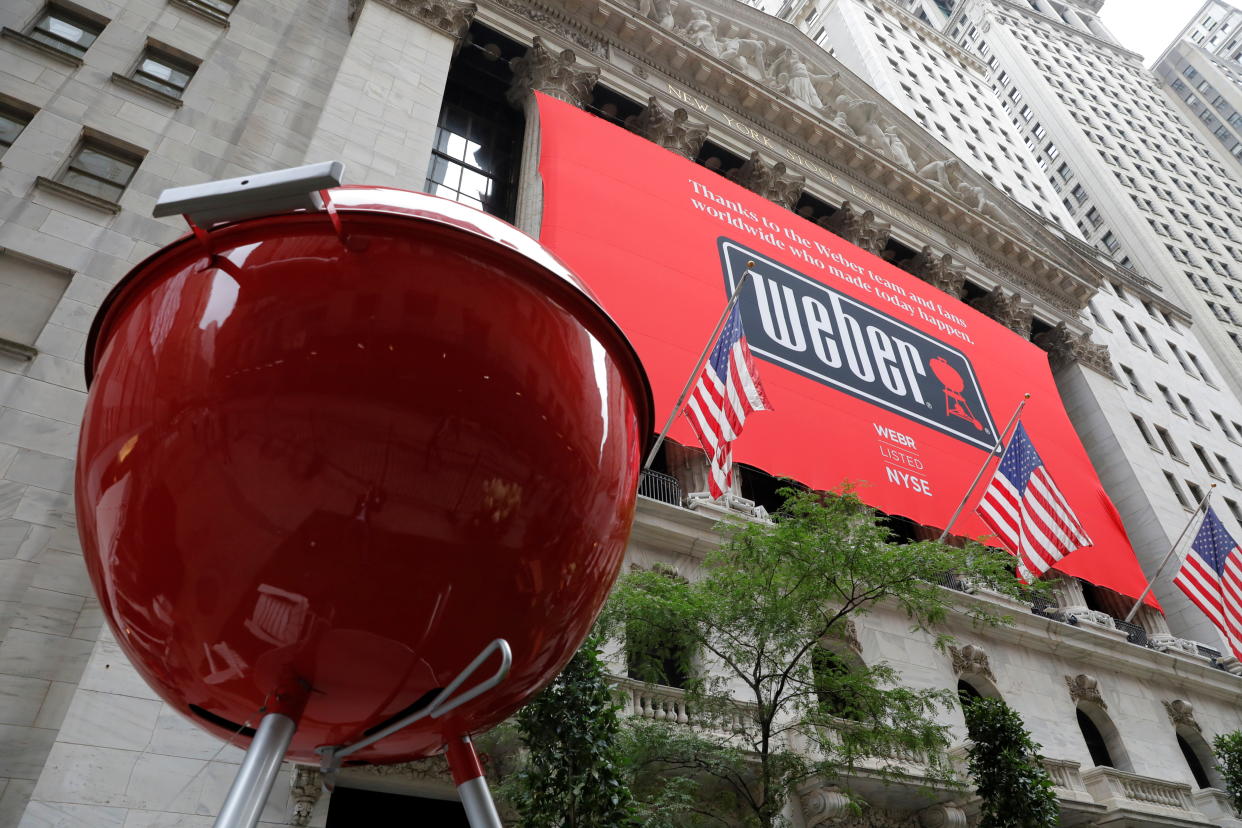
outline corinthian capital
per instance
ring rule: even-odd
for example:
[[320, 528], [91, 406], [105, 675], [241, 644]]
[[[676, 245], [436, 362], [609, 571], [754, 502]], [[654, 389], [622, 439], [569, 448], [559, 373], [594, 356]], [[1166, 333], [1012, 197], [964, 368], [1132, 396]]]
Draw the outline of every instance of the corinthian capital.
[[[376, 0], [414, 20], [441, 31], [460, 41], [464, 36], [477, 10], [476, 4], [467, 0]], [[351, 30], [356, 23], [366, 0], [350, 0], [348, 16]]]
[[708, 130], [706, 126], [690, 122], [686, 109], [678, 108], [670, 112], [660, 105], [656, 97], [651, 97], [646, 108], [637, 115], [626, 118], [625, 125], [627, 129], [682, 156], [692, 160], [696, 158], [705, 140]]
[[577, 65], [574, 51], [567, 49], [559, 51], [547, 47], [537, 35], [526, 54], [510, 62], [514, 72], [514, 79], [508, 93], [509, 102], [520, 107], [526, 96], [534, 90], [581, 108], [586, 104], [599, 75], [599, 69]]

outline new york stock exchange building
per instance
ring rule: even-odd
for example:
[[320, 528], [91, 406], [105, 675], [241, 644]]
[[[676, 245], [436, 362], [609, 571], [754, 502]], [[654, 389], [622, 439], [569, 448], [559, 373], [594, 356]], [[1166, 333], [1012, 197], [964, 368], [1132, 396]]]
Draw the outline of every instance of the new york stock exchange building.
[[[192, 722], [211, 711], [177, 710], [148, 687], [122, 653], [89, 582], [74, 510], [74, 461], [86, 398], [87, 335], [109, 290], [141, 261], [187, 233], [181, 216], [151, 217], [163, 190], [336, 159], [347, 183], [423, 191], [485, 210], [543, 242], [585, 281], [630, 339], [652, 378], [658, 429], [743, 272], [752, 288], [739, 305], [774, 411], [756, 415], [735, 447], [731, 492], [710, 497], [707, 458], [680, 417], [642, 481], [624, 566], [694, 573], [723, 519], [763, 521], [779, 502], [779, 475], [825, 490], [852, 479], [901, 539], [935, 539], [1019, 400], [1032, 394], [1023, 422], [1095, 542], [1052, 571], [1054, 603], [1031, 607], [949, 578], [944, 585], [963, 606], [1000, 606], [1014, 623], [980, 631], [962, 614], [946, 622], [957, 643], [945, 653], [887, 609], [859, 618], [842, 658], [892, 664], [905, 683], [1004, 698], [1040, 743], [1066, 826], [1238, 826], [1209, 746], [1214, 736], [1241, 728], [1242, 671], [1204, 615], [1163, 576], [1129, 621], [1124, 621], [1212, 481], [1195, 477], [1194, 454], [1222, 472], [1217, 513], [1239, 538], [1238, 441], [1195, 431], [1198, 419], [1242, 420], [1236, 395], [1210, 366], [1193, 372], [1152, 356], [1151, 335], [1183, 354], [1204, 355], [1189, 316], [1154, 283], [1079, 239], [1048, 187], [1023, 186], [959, 157], [796, 27], [737, 0], [348, 0], [9, 0], [0, 11], [0, 709], [0, 826], [210, 826], [243, 757]], [[344, 826], [409, 821], [465, 826], [446, 764], [437, 758], [402, 764], [344, 767], [327, 793], [314, 765], [284, 764], [261, 825]], [[970, 791], [927, 785], [912, 757], [898, 783], [861, 786], [868, 809], [851, 813], [836, 780], [807, 780], [789, 799], [791, 825], [969, 826], [978, 813]], [[609, 655], [624, 714], [696, 726], [679, 689], [629, 679], [621, 649]], [[920, 29], [930, 51], [983, 78], [989, 67], [931, 28]], [[1193, 417], [1162, 423], [1151, 399], [1191, 400]], [[228, 651], [204, 649], [203, 672], [231, 670]], [[914, 31], [923, 24], [886, 0], [873, 6]], [[957, 745], [967, 740], [962, 712], [943, 711]], [[953, 532], [987, 534], [970, 510]]]

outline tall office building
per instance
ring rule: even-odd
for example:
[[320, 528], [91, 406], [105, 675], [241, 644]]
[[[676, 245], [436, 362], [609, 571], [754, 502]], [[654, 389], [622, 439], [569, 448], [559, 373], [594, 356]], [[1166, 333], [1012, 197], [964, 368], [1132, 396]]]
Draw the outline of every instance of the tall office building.
[[1242, 392], [1242, 187], [1216, 153], [1172, 106], [1138, 56], [1116, 44], [1095, 16], [1100, 4], [1046, 0], [1013, 3], [969, 0], [958, 5], [945, 25], [948, 34], [981, 57], [992, 68], [991, 85], [1007, 104], [1014, 121], [1048, 162], [1053, 185], [1068, 202], [1089, 243], [1166, 289], [1195, 318], [1198, 334], [1225, 381], [1236, 392]]
[[1221, 0], [1208, 0], [1154, 63], [1153, 70], [1187, 120], [1208, 134], [1208, 143], [1217, 142], [1233, 163], [1235, 175], [1242, 175], [1242, 11]]
[[[1088, 446], [1149, 573], [1154, 573], [1185, 524], [1187, 513], [1215, 483], [1220, 484], [1217, 502], [1229, 519], [1242, 527], [1238, 469], [1242, 469], [1242, 402], [1208, 357], [1201, 326], [1193, 323], [1172, 291], [1166, 289], [1154, 273], [1140, 274], [1129, 259], [1119, 255], [1116, 238], [1091, 192], [1112, 193], [1111, 167], [1092, 158], [1092, 145], [1069, 145], [1080, 128], [1072, 116], [1059, 123], [1052, 101], [1010, 85], [994, 90], [988, 82], [1012, 75], [980, 40], [950, 40], [929, 23], [946, 24], [956, 10], [946, 4], [912, 2], [902, 5], [884, 0], [804, 0], [785, 6], [782, 13], [951, 148], [961, 163], [995, 182], [1012, 182], [1052, 204], [1026, 203], [1073, 236], [1096, 244], [1089, 254], [1110, 262], [1112, 276], [1084, 310], [1096, 340], [1108, 345], [1116, 366], [1116, 388], [1096, 381], [1088, 393], [1077, 394], [1067, 386], [1061, 392], [1084, 406], [1076, 411], [1080, 426], [1096, 429], [1101, 438]], [[1155, 586], [1175, 634], [1208, 643], [1216, 638], [1205, 616], [1164, 578]], [[1100, 50], [1128, 56], [1092, 18], [1076, 17], [1077, 32], [1090, 31]], [[1033, 28], [1013, 38], [1020, 44], [1040, 30]], [[951, 31], [969, 34], [969, 27], [957, 21]], [[1073, 155], [1081, 174], [1070, 173]], [[1209, 284], [1229, 284], [1222, 277]]]
[[[802, 282], [851, 298], [845, 328], [869, 313], [868, 335], [901, 330], [949, 356], [972, 345], [944, 331], [978, 332], [998, 347], [971, 351], [993, 381], [1011, 385], [1010, 358], [1051, 362], [1066, 412], [1063, 437], [1083, 442], [1150, 575], [1197, 493], [1219, 477], [1221, 517], [1241, 537], [1236, 477], [1242, 417], [1190, 316], [1135, 246], [1131, 271], [1114, 258], [1071, 184], [1044, 185], [1013, 131], [1034, 136], [1027, 120], [997, 129], [980, 78], [991, 57], [971, 34], [972, 57], [939, 35], [917, 53], [896, 29], [962, 19], [947, 1], [922, 3], [912, 16], [877, 2], [854, 9], [889, 24], [916, 74], [934, 72], [948, 101], [903, 71], [914, 97], [896, 106], [862, 76], [866, 63], [835, 58], [796, 28], [737, 0], [630, 3], [626, 0], [76, 0], [18, 0], [0, 6], [0, 516], [0, 827], [206, 825], [216, 813], [242, 754], [195, 726], [213, 713], [164, 701], [143, 682], [104, 620], [87, 578], [75, 522], [73, 467], [85, 392], [83, 365], [90, 322], [109, 291], [132, 267], [185, 232], [184, 222], [150, 216], [163, 189], [335, 157], [346, 161], [348, 182], [424, 190], [484, 208], [538, 236], [545, 212], [593, 233], [610, 265], [581, 274], [613, 290], [628, 290], [629, 260], [668, 283], [643, 300], [667, 328], [644, 345], [702, 336], [688, 315], [716, 317], [722, 298], [707, 302], [686, 271], [666, 271], [652, 251], [688, 245], [685, 227], [608, 221], [619, 193], [665, 191], [647, 180], [678, 165], [661, 187], [696, 183], [719, 198], [701, 209], [730, 219], [704, 236], [715, 290], [718, 234], [748, 233], [745, 243], [798, 273], [813, 266], [755, 223], [761, 215], [796, 238], [818, 239], [859, 270]], [[1065, 823], [1238, 828], [1211, 756], [1211, 737], [1240, 728], [1238, 667], [1213, 649], [1215, 635], [1161, 592], [1168, 615], [1144, 606], [1130, 626], [1120, 622], [1137, 598], [1102, 571], [1096, 578], [1056, 577], [1051, 606], [1020, 605], [947, 578], [962, 609], [997, 608], [1013, 616], [1012, 626], [980, 629], [964, 611], [945, 621], [958, 646], [947, 653], [890, 606], [858, 619], [845, 658], [892, 667], [905, 683], [1003, 697], [1042, 745]], [[871, 492], [907, 504], [927, 495], [911, 468], [978, 464], [987, 452], [925, 424], [926, 412], [878, 405], [808, 379], [801, 397], [822, 401], [822, 418], [794, 427], [795, 395], [752, 426], [784, 437], [788, 463], [823, 457], [818, 474], [860, 474], [841, 465], [839, 444], [869, 461]], [[708, 464], [697, 446], [671, 444], [644, 481], [626, 563], [694, 575], [722, 517], [760, 520], [787, 468], [738, 464], [728, 499], [703, 499]], [[444, 762], [433, 759], [390, 767], [345, 767], [327, 793], [314, 766], [287, 766], [261, 817], [263, 825], [464, 824]], [[966, 825], [979, 803], [967, 792], [935, 786], [915, 761], [888, 785], [874, 785], [874, 760], [850, 777], [870, 806], [862, 817], [847, 808], [832, 780], [810, 779], [791, 792], [785, 815], [794, 826]], [[569, 105], [562, 114], [613, 130], [571, 204], [563, 200], [567, 180], [537, 166], [546, 142], [534, 91]], [[623, 656], [611, 663], [626, 715], [692, 728], [682, 689], [633, 681]], [[947, 446], [886, 475], [875, 426], [890, 424], [911, 443]], [[1041, 26], [1040, 36], [1089, 39], [1090, 20], [1068, 24], [998, 2], [993, 12]], [[923, 401], [966, 428], [965, 370]], [[1121, 535], [1097, 488], [1073, 506], [1115, 537]], [[960, 709], [936, 712], [959, 746], [967, 737]], [[888, 510], [891, 526], [905, 539], [936, 534]], [[972, 331], [919, 316], [920, 308], [969, 316]], [[652, 212], [695, 209], [684, 194], [648, 203]], [[207, 648], [187, 669], [211, 673], [222, 652]], [[217, 600], [234, 588], [225, 571], [200, 600]], [[1125, 542], [1100, 553], [1136, 570]], [[1062, 138], [1033, 92], [1048, 135], [1034, 144]], [[1107, 169], [1083, 166], [1087, 182], [1104, 188]], [[958, 103], [986, 124], [951, 120]], [[765, 360], [765, 383], [778, 381], [783, 366]], [[1092, 244], [1065, 228], [1067, 209]], [[844, 424], [833, 412], [850, 406], [861, 415]], [[821, 347], [829, 318], [817, 316]]]

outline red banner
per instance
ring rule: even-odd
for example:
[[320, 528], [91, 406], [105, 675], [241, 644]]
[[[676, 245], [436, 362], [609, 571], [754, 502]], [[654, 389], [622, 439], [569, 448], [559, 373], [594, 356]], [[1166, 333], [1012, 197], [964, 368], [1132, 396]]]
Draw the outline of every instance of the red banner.
[[[824, 490], [852, 480], [861, 498], [878, 509], [932, 526], [944, 526], [1024, 393], [1032, 395], [1021, 419], [1053, 478], [1095, 543], [1062, 559], [1057, 569], [1129, 596], [1138, 596], [1146, 583], [1123, 528], [1063, 408], [1044, 351], [972, 308], [839, 237], [708, 170], [595, 116], [542, 95], [539, 99], [544, 200], [541, 240], [583, 279], [630, 338], [650, 375], [659, 422], [671, 411], [732, 291], [747, 272], [738, 308], [768, 397], [775, 411], [753, 413], [733, 447], [734, 459]], [[955, 534], [979, 537], [990, 533], [974, 513], [982, 485], [953, 529]], [[698, 445], [684, 418], [677, 418], [669, 437], [689, 445]]]

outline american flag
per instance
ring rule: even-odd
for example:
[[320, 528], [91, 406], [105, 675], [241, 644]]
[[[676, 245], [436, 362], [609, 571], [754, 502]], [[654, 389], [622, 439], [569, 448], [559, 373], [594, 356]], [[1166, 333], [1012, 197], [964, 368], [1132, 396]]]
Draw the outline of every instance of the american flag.
[[977, 509], [980, 516], [1006, 546], [1018, 556], [1018, 575], [1028, 583], [1041, 575], [1059, 560], [1079, 548], [1093, 545], [1080, 522], [1057, 488], [1020, 422], [1009, 443]]
[[718, 340], [694, 385], [685, 409], [685, 414], [710, 459], [709, 489], [713, 498], [719, 498], [731, 485], [732, 454], [731, 444], [740, 434], [746, 418], [752, 411], [771, 409], [762, 388], [755, 364], [745, 339], [739, 309], [735, 306], [729, 315]]
[[1174, 578], [1174, 583], [1212, 620], [1236, 657], [1242, 660], [1242, 550], [1229, 534], [1213, 510], [1209, 506], [1202, 524], [1181, 567]]

